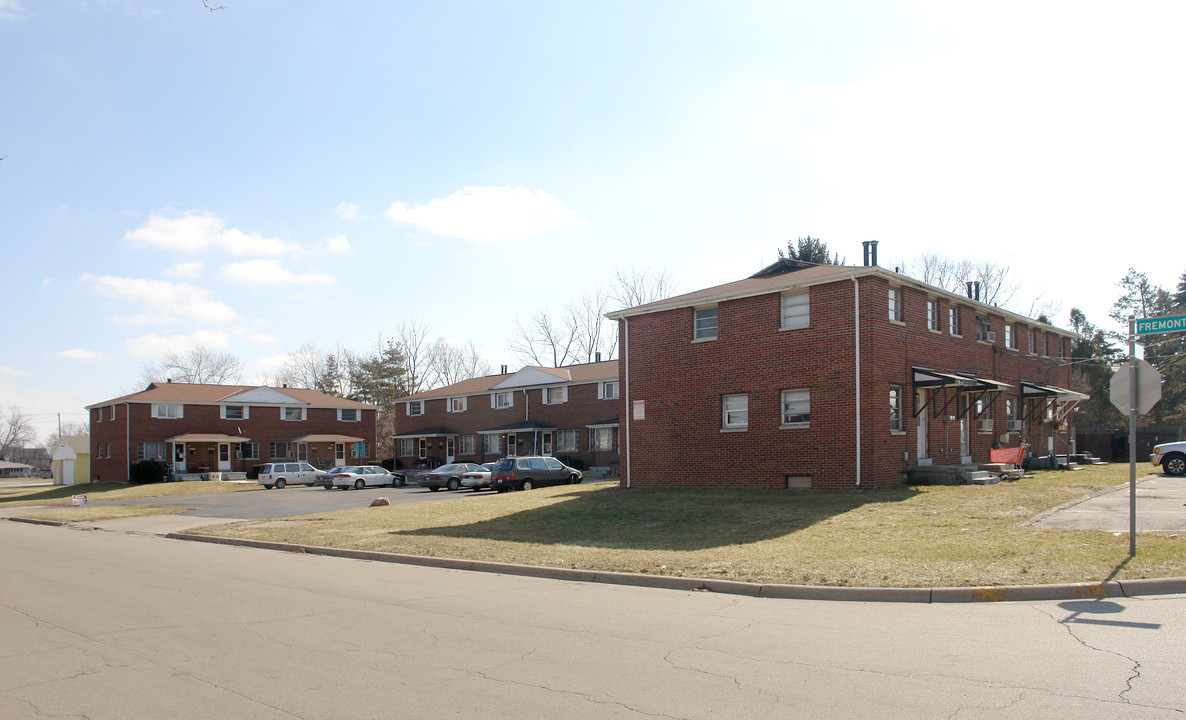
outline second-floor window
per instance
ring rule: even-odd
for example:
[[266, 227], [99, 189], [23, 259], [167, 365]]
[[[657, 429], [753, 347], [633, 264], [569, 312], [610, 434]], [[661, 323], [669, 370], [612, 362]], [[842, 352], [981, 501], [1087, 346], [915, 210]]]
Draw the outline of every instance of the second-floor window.
[[902, 322], [901, 289], [896, 287], [890, 287], [888, 290], [888, 317], [890, 321], [897, 322]]
[[513, 394], [510, 392], [499, 392], [492, 395], [492, 407], [497, 409], [504, 408], [508, 408], [513, 406]]
[[958, 307], [954, 306], [949, 307], [949, 334], [953, 336], [960, 336], [960, 320]]
[[927, 323], [928, 330], [933, 331], [939, 331], [938, 320], [938, 309], [936, 299], [928, 299], [926, 303]]
[[152, 407], [152, 414], [153, 418], [171, 419], [183, 417], [183, 406], [180, 404], [154, 403]]
[[448, 407], [450, 413], [456, 413], [465, 412], [467, 408], [467, 397], [456, 397], [454, 398], [450, 398]]
[[424, 411], [423, 401], [408, 401], [406, 405], [407, 416], [415, 416], [422, 415]]
[[286, 421], [300, 421], [305, 419], [304, 412], [305, 409], [301, 407], [283, 407], [283, 419]]
[[345, 422], [354, 422], [360, 420], [360, 415], [358, 409], [354, 408], [339, 408], [339, 420]]
[[223, 418], [230, 420], [244, 420], [247, 416], [247, 412], [245, 407], [241, 405], [227, 405], [223, 407]]
[[694, 311], [694, 340], [705, 340], [716, 339], [718, 336], [718, 308], [715, 306], [706, 308], [699, 308]]
[[544, 404], [559, 404], [564, 403], [567, 399], [567, 387], [560, 387], [544, 388], [543, 393]]
[[805, 291], [781, 295], [781, 310], [780, 329], [804, 328], [809, 327], [810, 321], [810, 293]]
[[615, 381], [602, 382], [599, 388], [599, 399], [617, 399], [619, 396], [619, 383]]

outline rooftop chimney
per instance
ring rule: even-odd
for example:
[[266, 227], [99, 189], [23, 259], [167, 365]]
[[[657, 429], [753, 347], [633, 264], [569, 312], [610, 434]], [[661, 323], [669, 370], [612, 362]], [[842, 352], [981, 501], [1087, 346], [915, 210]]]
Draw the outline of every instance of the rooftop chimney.
[[866, 267], [878, 265], [877, 258], [877, 249], [878, 241], [874, 240], [870, 241], [862, 241], [864, 255], [863, 262]]
[[971, 299], [973, 298], [973, 282], [969, 281], [966, 281], [966, 293], [968, 298]]
[[595, 362], [600, 362], [601, 360], [601, 353], [599, 352], [595, 352]]
[[507, 374], [508, 370], [508, 369], [507, 365], [503, 364], [505, 365], [501, 365], [500, 374]]

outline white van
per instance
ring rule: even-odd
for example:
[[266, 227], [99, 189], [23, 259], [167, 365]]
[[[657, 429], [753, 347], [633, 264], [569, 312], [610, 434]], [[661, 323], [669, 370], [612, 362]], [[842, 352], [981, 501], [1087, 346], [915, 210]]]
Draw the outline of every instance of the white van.
[[283, 489], [286, 485], [293, 484], [313, 485], [316, 475], [321, 472], [306, 462], [292, 462], [288, 463], [266, 463], [261, 466], [257, 482], [269, 490], [274, 486], [278, 489]]

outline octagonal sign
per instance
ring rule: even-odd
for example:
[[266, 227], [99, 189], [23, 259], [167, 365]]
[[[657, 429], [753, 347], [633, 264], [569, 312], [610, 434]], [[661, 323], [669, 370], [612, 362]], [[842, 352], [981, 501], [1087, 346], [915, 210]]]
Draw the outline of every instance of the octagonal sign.
[[[1162, 378], [1159, 372], [1148, 362], [1139, 359], [1134, 363], [1137, 374], [1137, 395], [1135, 404], [1138, 414], [1145, 414], [1161, 399], [1161, 386]], [[1131, 377], [1134, 370], [1134, 365], [1126, 364], [1117, 370], [1110, 382], [1110, 399], [1113, 405], [1126, 415], [1134, 405], [1131, 395]]]

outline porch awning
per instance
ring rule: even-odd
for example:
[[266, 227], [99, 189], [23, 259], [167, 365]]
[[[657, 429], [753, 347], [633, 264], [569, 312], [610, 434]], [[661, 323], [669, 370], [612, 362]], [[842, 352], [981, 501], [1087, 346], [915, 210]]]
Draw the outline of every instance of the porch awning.
[[395, 439], [412, 439], [424, 437], [443, 437], [458, 436], [460, 433], [454, 429], [443, 426], [432, 426], [414, 432], [395, 435], [391, 436]]
[[1058, 400], [1066, 402], [1069, 401], [1080, 401], [1087, 400], [1091, 397], [1085, 394], [1055, 386], [1046, 386], [1024, 381], [1020, 382], [1023, 398], [1038, 397], [1054, 397]]
[[303, 442], [307, 443], [316, 442], [363, 442], [365, 438], [342, 435], [332, 434], [312, 434], [293, 438], [291, 442]]
[[187, 443], [194, 442], [249, 442], [251, 438], [215, 433], [188, 433], [164, 439], [167, 442], [183, 442]]
[[479, 434], [485, 435], [494, 434], [527, 432], [542, 431], [556, 431], [558, 428], [554, 425], [538, 421], [528, 420], [524, 420], [504, 426], [475, 431]]
[[915, 387], [948, 387], [969, 385], [972, 381], [968, 378], [952, 373], [940, 372], [925, 368], [912, 367], [912, 382]]
[[978, 391], [997, 392], [1016, 389], [1014, 385], [1000, 381], [984, 378], [969, 375], [965, 378], [974, 384], [965, 388], [970, 391]]

